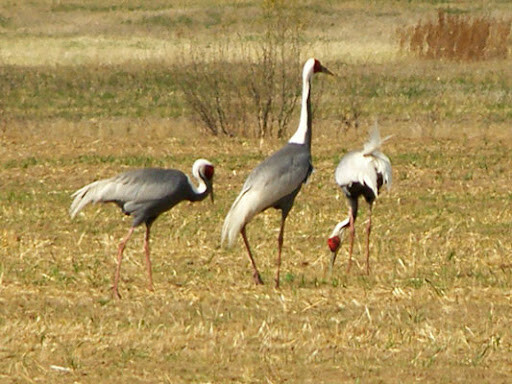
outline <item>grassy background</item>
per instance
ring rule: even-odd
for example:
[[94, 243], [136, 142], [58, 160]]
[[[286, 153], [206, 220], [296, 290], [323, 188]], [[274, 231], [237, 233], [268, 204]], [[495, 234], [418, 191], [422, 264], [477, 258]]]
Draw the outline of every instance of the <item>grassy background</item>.
[[[177, 91], [176, 78], [188, 59], [179, 53], [190, 43], [206, 49], [213, 40], [236, 33], [257, 44], [259, 28], [253, 13], [260, 10], [258, 2], [156, 1], [141, 6], [139, 1], [39, 1], [3, 2], [0, 6], [0, 220], [0, 382], [270, 382], [509, 382], [512, 347], [510, 336], [512, 195], [510, 191], [512, 76], [509, 59], [467, 64], [416, 60], [398, 52], [395, 30], [431, 14], [435, 18], [438, 1], [387, 2], [298, 2], [307, 27], [303, 38], [312, 44], [307, 56], [314, 55], [339, 76], [334, 79], [316, 78], [312, 89], [315, 108], [313, 154], [316, 171], [299, 196], [286, 224], [282, 289], [272, 288], [279, 215], [271, 211], [257, 217], [247, 231], [266, 285], [255, 288], [241, 240], [231, 251], [219, 248], [221, 222], [250, 169], [283, 143], [239, 138], [219, 138], [203, 135]], [[118, 242], [131, 224], [114, 206], [90, 206], [72, 222], [67, 215], [71, 193], [86, 183], [133, 167], [168, 166], [188, 171], [198, 156], [216, 163], [216, 203], [182, 204], [161, 217], [153, 228], [152, 249], [156, 293], [146, 292], [141, 228], [127, 246], [120, 287], [123, 301], [111, 301], [110, 290]], [[362, 206], [354, 254], [358, 263], [350, 275], [345, 275], [346, 246], [342, 249], [332, 277], [325, 274], [329, 256], [325, 241], [334, 224], [346, 215], [345, 199], [333, 183], [333, 170], [343, 153], [364, 143], [366, 128], [378, 116], [383, 134], [396, 135], [384, 148], [393, 163], [394, 188], [380, 197], [374, 210], [371, 276], [363, 275], [363, 227], [367, 210]], [[451, 12], [511, 16], [508, 3], [442, 2]], [[359, 127], [350, 124], [359, 116]]]

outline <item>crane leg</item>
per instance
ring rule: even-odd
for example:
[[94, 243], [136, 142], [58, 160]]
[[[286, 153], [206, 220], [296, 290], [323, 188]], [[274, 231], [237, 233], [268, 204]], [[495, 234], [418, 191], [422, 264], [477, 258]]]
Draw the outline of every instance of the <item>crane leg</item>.
[[136, 227], [131, 227], [127, 235], [120, 243], [118, 249], [117, 264], [114, 277], [113, 292], [113, 294], [116, 299], [120, 299], [121, 297], [118, 291], [118, 283], [120, 275], [120, 271], [123, 254], [124, 249], [133, 232], [135, 228]]
[[154, 291], [153, 287], [152, 272], [152, 267], [150, 257], [149, 241], [150, 235], [150, 229], [151, 225], [147, 224], [146, 227], [146, 231], [144, 241], [144, 246], [146, 265], [148, 277], [148, 288], [150, 291]]
[[244, 243], [248, 252], [248, 255], [250, 259], [253, 269], [253, 277], [256, 284], [263, 284], [263, 282], [260, 275], [251, 252], [249, 244], [247, 238], [246, 233], [245, 226], [243, 226], [241, 232], [244, 242]]
[[370, 240], [371, 226], [372, 208], [372, 204], [370, 204], [369, 207], [369, 217], [367, 226], [366, 230], [367, 234], [366, 243], [366, 272], [369, 276], [370, 271], [369, 260], [369, 250]]
[[351, 268], [353, 247], [355, 234], [355, 227], [354, 222], [355, 220], [352, 208], [350, 208], [349, 211], [349, 233], [350, 237], [349, 248], [349, 257], [347, 267], [347, 273], [349, 273]]
[[281, 259], [282, 247], [284, 239], [284, 232], [285, 218], [283, 217], [281, 221], [280, 232], [279, 231], [278, 242], [278, 252], [277, 265], [277, 269], [275, 281], [276, 286], [274, 287], [279, 288], [280, 280], [280, 271]]

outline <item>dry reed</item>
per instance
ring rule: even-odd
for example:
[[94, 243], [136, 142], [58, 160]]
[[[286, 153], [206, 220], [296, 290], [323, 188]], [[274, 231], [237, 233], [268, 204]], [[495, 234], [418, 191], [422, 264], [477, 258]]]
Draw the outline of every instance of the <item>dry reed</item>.
[[473, 17], [465, 15], [448, 13], [443, 10], [438, 10], [437, 20], [421, 20], [415, 25], [398, 31], [401, 50], [409, 50], [419, 57], [430, 59], [442, 59], [470, 61], [484, 60], [494, 58], [506, 58], [508, 54], [508, 40], [511, 29], [511, 20], [493, 18], [486, 16], [477, 16]]

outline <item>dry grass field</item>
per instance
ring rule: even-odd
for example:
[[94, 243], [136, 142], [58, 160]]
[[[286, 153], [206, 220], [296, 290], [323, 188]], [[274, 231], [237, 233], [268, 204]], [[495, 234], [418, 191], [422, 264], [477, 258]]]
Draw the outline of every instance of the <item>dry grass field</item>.
[[[467, 63], [420, 60], [398, 51], [396, 29], [436, 13], [439, 6], [464, 14], [512, 17], [508, 2], [366, 1], [323, 2], [297, 1], [307, 26], [303, 38], [312, 44], [304, 58], [314, 55], [339, 76], [314, 79], [313, 159], [316, 171], [301, 191], [286, 223], [281, 290], [273, 289], [279, 214], [272, 210], [258, 216], [247, 229], [265, 285], [255, 287], [241, 239], [229, 250], [220, 247], [221, 223], [249, 171], [267, 155], [282, 145], [282, 141], [206, 135], [183, 103], [174, 75], [188, 61], [181, 48], [189, 43], [204, 46], [228, 34], [242, 33], [257, 41], [258, 26], [252, 23], [260, 4], [255, 1], [151, 1], [32, 1], [4, 1], [0, 6], [0, 360], [0, 382], [11, 383], [413, 383], [506, 383], [512, 381], [512, 194], [510, 186], [512, 163], [512, 68], [508, 59]], [[117, 245], [131, 223], [115, 206], [89, 206], [72, 221], [68, 214], [71, 193], [87, 183], [134, 167], [165, 166], [189, 172], [194, 160], [202, 156], [216, 164], [215, 203], [181, 204], [157, 220], [152, 230], [153, 293], [147, 291], [142, 247], [143, 229], [139, 228], [126, 248], [120, 283], [121, 301], [112, 300], [111, 289]], [[332, 276], [325, 272], [330, 257], [326, 241], [334, 224], [347, 215], [345, 199], [334, 183], [333, 171], [343, 153], [364, 143], [367, 128], [377, 116], [383, 135], [395, 135], [383, 148], [393, 163], [393, 190], [382, 193], [374, 207], [370, 275], [364, 275], [364, 225], [368, 209], [362, 205], [357, 227], [353, 271], [345, 273], [347, 246], [342, 247]]]

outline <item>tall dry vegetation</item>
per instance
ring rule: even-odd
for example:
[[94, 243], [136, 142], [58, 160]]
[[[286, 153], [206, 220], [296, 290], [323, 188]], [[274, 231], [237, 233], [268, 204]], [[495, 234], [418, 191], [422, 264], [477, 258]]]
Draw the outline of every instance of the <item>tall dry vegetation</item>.
[[499, 20], [488, 16], [470, 17], [466, 15], [450, 14], [443, 10], [438, 10], [437, 20], [420, 21], [415, 25], [399, 31], [400, 45], [402, 50], [409, 50], [421, 58], [436, 59], [444, 59], [470, 61], [483, 60], [493, 58], [506, 58], [508, 54], [508, 48], [507, 44], [511, 29], [511, 20]]
[[205, 49], [192, 46], [186, 54], [192, 61], [180, 79], [179, 84], [184, 94], [187, 104], [206, 130], [214, 134], [241, 135], [261, 138], [270, 137], [281, 137], [285, 135], [293, 112], [300, 94], [300, 84], [297, 80], [297, 72], [300, 68], [301, 52], [304, 46], [300, 36], [303, 27], [296, 13], [296, 9], [282, 1], [269, 1], [263, 2], [259, 22], [264, 33], [254, 38], [260, 41], [256, 44], [250, 42], [246, 36], [225, 37]]

